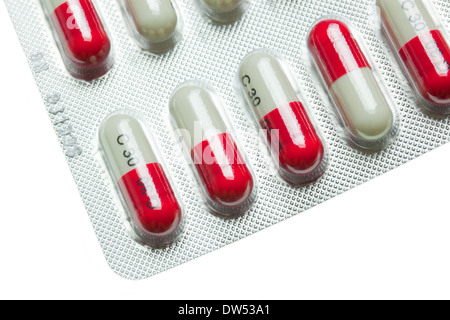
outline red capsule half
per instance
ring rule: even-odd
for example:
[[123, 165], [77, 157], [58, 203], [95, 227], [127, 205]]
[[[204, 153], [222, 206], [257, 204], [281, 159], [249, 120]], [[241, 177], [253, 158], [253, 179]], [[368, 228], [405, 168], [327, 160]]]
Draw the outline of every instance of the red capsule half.
[[231, 207], [238, 206], [245, 202], [250, 197], [253, 190], [253, 178], [231, 135], [227, 133], [222, 133], [202, 142], [193, 148], [191, 152], [191, 156], [198, 173], [206, 187], [208, 194], [212, 200], [226, 207]]
[[111, 43], [103, 24], [91, 0], [70, 0], [66, 1], [54, 0], [46, 0], [45, 3], [52, 22], [66, 67], [73, 76], [85, 80], [91, 80], [102, 76], [108, 72], [112, 67], [114, 63], [111, 50]]
[[261, 120], [260, 124], [262, 128], [267, 130], [267, 138], [270, 145], [278, 149], [273, 151], [279, 154], [280, 165], [287, 171], [294, 173], [300, 173], [309, 172], [312, 168], [316, 168], [321, 164], [324, 154], [324, 147], [307, 115], [303, 106], [300, 102], [296, 101], [278, 108], [269, 113]]
[[133, 170], [122, 176], [118, 182], [119, 189], [124, 197], [127, 207], [135, 209], [136, 220], [140, 228], [153, 234], [159, 234], [170, 233], [174, 231], [173, 229], [177, 227], [181, 219], [181, 208], [175, 196], [174, 192], [162, 167], [159, 163], [151, 163]]
[[363, 68], [371, 68], [358, 43], [347, 25], [338, 20], [331, 19], [329, 20], [324, 20], [316, 24], [312, 29], [309, 35], [308, 44], [315, 58], [318, 62], [317, 64], [326, 83], [330, 87], [337, 80], [343, 76], [355, 70]]
[[428, 101], [438, 105], [445, 105], [450, 104], [450, 48], [447, 43], [442, 34], [439, 30], [431, 30], [433, 31], [423, 33], [410, 41], [400, 49], [399, 53], [402, 60], [411, 77], [412, 81], [416, 84], [420, 95]]

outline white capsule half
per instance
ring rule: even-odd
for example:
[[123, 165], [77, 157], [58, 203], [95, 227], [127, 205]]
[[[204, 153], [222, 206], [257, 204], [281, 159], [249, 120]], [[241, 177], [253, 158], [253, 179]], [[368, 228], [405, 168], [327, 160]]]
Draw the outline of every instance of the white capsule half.
[[239, 76], [242, 87], [245, 92], [246, 98], [253, 106], [253, 110], [259, 122], [270, 113], [279, 107], [298, 101], [299, 99], [287, 75], [278, 59], [272, 55], [262, 51], [256, 51], [248, 55], [243, 61], [239, 69]]
[[198, 85], [193, 83], [189, 83], [179, 87], [174, 93], [170, 100], [170, 112], [177, 128], [184, 132], [184, 141], [189, 151], [201, 142], [218, 134], [227, 133], [227, 126], [223, 117], [216, 106], [218, 103], [209, 91]]
[[181, 19], [174, 0], [120, 0], [123, 12], [128, 25], [133, 35], [140, 47], [154, 53], [163, 53], [173, 48], [181, 38]]
[[215, 10], [219, 12], [229, 12], [235, 9], [240, 5], [241, 1], [242, 0], [202, 0], [205, 4], [213, 10]]
[[235, 21], [242, 17], [247, 9], [248, 5], [248, 0], [197, 0], [199, 5], [210, 18], [218, 22], [223, 23], [230, 23]]
[[331, 85], [330, 90], [332, 96], [336, 102], [343, 117], [345, 122], [356, 137], [364, 141], [369, 145], [374, 141], [378, 141], [391, 132], [394, 122], [393, 113], [385, 96], [374, 76], [373, 71], [369, 68], [361, 68], [350, 72], [340, 78]]

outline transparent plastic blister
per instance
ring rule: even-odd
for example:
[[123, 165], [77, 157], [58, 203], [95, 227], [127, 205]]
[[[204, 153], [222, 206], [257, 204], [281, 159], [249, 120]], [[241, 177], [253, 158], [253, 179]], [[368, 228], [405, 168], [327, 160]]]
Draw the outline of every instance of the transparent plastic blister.
[[[115, 65], [104, 77], [87, 82], [74, 79], [62, 64], [60, 54], [42, 12], [39, 0], [4, 0], [42, 96], [50, 119], [72, 172], [106, 260], [114, 272], [128, 279], [143, 279], [201, 256], [294, 216], [450, 141], [450, 126], [449, 117], [438, 117], [422, 112], [389, 50], [369, 20], [375, 16], [375, 0], [307, 0], [253, 0], [245, 14], [239, 17], [236, 23], [215, 23], [203, 14], [195, 0], [176, 0], [182, 22], [183, 40], [165, 54], [148, 54], [147, 50], [137, 50], [118, 1], [96, 0], [95, 7], [114, 47]], [[336, 125], [332, 104], [319, 80], [305, 60], [308, 53], [305, 40], [312, 25], [320, 18], [332, 14], [347, 18], [361, 34], [361, 42], [367, 46], [367, 57], [372, 56], [371, 67], [379, 70], [380, 83], [385, 82], [402, 119], [398, 136], [378, 152], [368, 152], [350, 145], [342, 138], [340, 126]], [[213, 210], [206, 204], [199, 184], [185, 158], [171, 126], [168, 106], [175, 89], [183, 83], [198, 78], [209, 93], [214, 88], [214, 96], [221, 100], [221, 111], [228, 116], [233, 128], [232, 133], [257, 185], [257, 197], [245, 213], [226, 220], [223, 215], [211, 214]], [[322, 163], [329, 163], [320, 179], [306, 185], [294, 185], [281, 178], [276, 169], [276, 158], [272, 159], [266, 142], [267, 132], [260, 127], [259, 121], [252, 121], [252, 109], [245, 105], [246, 95], [242, 96], [236, 76], [244, 57], [258, 48], [265, 48], [281, 65], [295, 96], [301, 103], [320, 135], [327, 151]], [[148, 237], [133, 221], [133, 205], [123, 195], [117, 182], [124, 176], [115, 177], [100, 151], [99, 132], [102, 122], [110, 116], [121, 112], [134, 118], [150, 133], [149, 144], [158, 148], [161, 154], [157, 158], [165, 161], [164, 171], [184, 213], [177, 231], [166, 237]], [[435, 5], [450, 24], [450, 8], [446, 0], [436, 0]], [[138, 178], [134, 182], [143, 196], [151, 188], [137, 184]], [[119, 157], [131, 155], [128, 149], [118, 151]]]
[[334, 109], [340, 124], [343, 128], [349, 140], [362, 149], [378, 150], [391, 143], [398, 133], [400, 123], [397, 109], [377, 70], [363, 42], [355, 29], [347, 19], [335, 16], [325, 16], [314, 23], [308, 33], [307, 44], [313, 64], [334, 105]]
[[234, 130], [224, 110], [223, 104], [213, 89], [203, 82], [197, 80], [186, 82], [175, 89], [169, 101], [169, 112], [176, 137], [184, 151], [185, 157], [191, 168], [206, 203], [215, 213], [227, 217], [232, 217], [244, 213], [250, 209], [256, 199], [257, 193], [257, 181], [246, 155], [237, 138]]
[[434, 8], [431, 0], [377, 0], [376, 3], [382, 26], [383, 31], [397, 59], [409, 81], [415, 93], [418, 100], [425, 108], [434, 113], [441, 114], [450, 114], [450, 39], [447, 31], [443, 26], [438, 14]]
[[173, 49], [182, 38], [183, 21], [182, 16], [175, 0], [118, 0], [126, 23], [134, 39], [141, 48], [155, 54], [161, 54]]
[[94, 0], [40, 0], [41, 5], [53, 34], [56, 43], [59, 49], [63, 61], [69, 73], [76, 78], [89, 81], [103, 76], [114, 66], [114, 54], [111, 40], [106, 27], [96, 6]]
[[141, 242], [152, 247], [162, 247], [172, 244], [183, 232], [186, 221], [184, 206], [169, 175], [156, 143], [148, 129], [148, 125], [142, 120], [141, 116], [130, 110], [118, 110], [107, 116], [100, 125], [98, 140], [102, 158], [121, 201], [129, 223], [136, 239]]
[[328, 153], [326, 143], [297, 85], [294, 77], [287, 64], [281, 59], [277, 53], [267, 49], [258, 49], [244, 57], [239, 67], [235, 85], [236, 91], [259, 127], [266, 131], [265, 136], [274, 162], [282, 178], [293, 184], [305, 184], [313, 182], [320, 178], [325, 173], [328, 163]]
[[210, 18], [217, 23], [222, 24], [232, 23], [240, 19], [246, 12], [250, 4], [250, 0], [195, 0], [199, 8]]

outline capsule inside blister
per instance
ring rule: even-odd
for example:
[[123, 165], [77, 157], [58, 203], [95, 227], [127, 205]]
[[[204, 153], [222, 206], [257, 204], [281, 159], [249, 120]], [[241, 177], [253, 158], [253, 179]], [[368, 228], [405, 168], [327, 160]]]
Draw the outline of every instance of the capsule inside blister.
[[172, 49], [180, 40], [182, 36], [181, 17], [177, 8], [175, 0], [120, 0], [121, 7], [126, 21], [135, 39], [141, 48], [157, 54], [163, 53]]
[[206, 202], [210, 208], [221, 215], [230, 216], [245, 212], [251, 207], [256, 197], [255, 180], [249, 165], [246, 161], [231, 132], [231, 126], [223, 110], [221, 102], [217, 95], [198, 82], [189, 82], [182, 85], [175, 90], [170, 100], [170, 111], [172, 122], [177, 133], [183, 139], [185, 152]]
[[85, 80], [92, 80], [100, 77], [104, 75], [112, 68], [114, 61], [109, 37], [94, 5], [92, 0], [40, 0], [43, 8], [51, 24], [55, 38], [59, 48], [65, 65], [70, 74], [77, 78]]
[[398, 126], [395, 108], [386, 90], [374, 71], [349, 27], [341, 21], [336, 19], [324, 19], [315, 24], [310, 31], [308, 39], [308, 46], [316, 66], [322, 78], [335, 105], [337, 113], [349, 139], [358, 146], [365, 149], [379, 149], [391, 142], [398, 130]]
[[220, 23], [230, 23], [235, 21], [241, 18], [245, 13], [248, 7], [248, 0], [197, 0], [198, 4], [203, 10], [211, 19]]
[[263, 129], [267, 130], [267, 138], [274, 160], [279, 166], [279, 173], [286, 180], [294, 184], [303, 184], [315, 181], [323, 175], [327, 166], [327, 155], [324, 142], [307, 109], [294, 88], [280, 60], [273, 55], [264, 51], [255, 51], [245, 57], [239, 68], [238, 77], [238, 84], [242, 96], [257, 121]]
[[117, 185], [131, 222], [132, 229], [141, 241], [151, 246], [159, 247], [168, 245], [175, 241], [182, 232], [184, 227], [184, 214], [182, 205], [177, 196], [168, 176], [163, 163], [157, 155], [157, 151], [155, 143], [148, 132], [144, 123], [128, 111], [119, 111], [110, 115], [102, 122], [99, 132], [99, 142], [106, 163], [113, 180]]
[[438, 20], [430, 11], [431, 1], [413, 0], [377, 0], [377, 4], [380, 9], [383, 29], [396, 53], [398, 59], [410, 81], [418, 98], [428, 110], [436, 113], [445, 114], [450, 114], [450, 44], [448, 38]]

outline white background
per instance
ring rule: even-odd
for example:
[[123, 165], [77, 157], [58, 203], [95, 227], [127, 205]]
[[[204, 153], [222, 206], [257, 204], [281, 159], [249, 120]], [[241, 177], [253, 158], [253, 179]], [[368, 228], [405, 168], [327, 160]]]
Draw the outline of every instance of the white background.
[[2, 39], [0, 58], [0, 293], [0, 299], [29, 298], [103, 298], [172, 299], [249, 299], [398, 298], [450, 298], [450, 212], [449, 207], [450, 145], [445, 146], [341, 196], [282, 223], [227, 247], [143, 281], [134, 282], [122, 279], [112, 272], [105, 260], [46, 112], [3, 2], [0, 1], [0, 31]]

